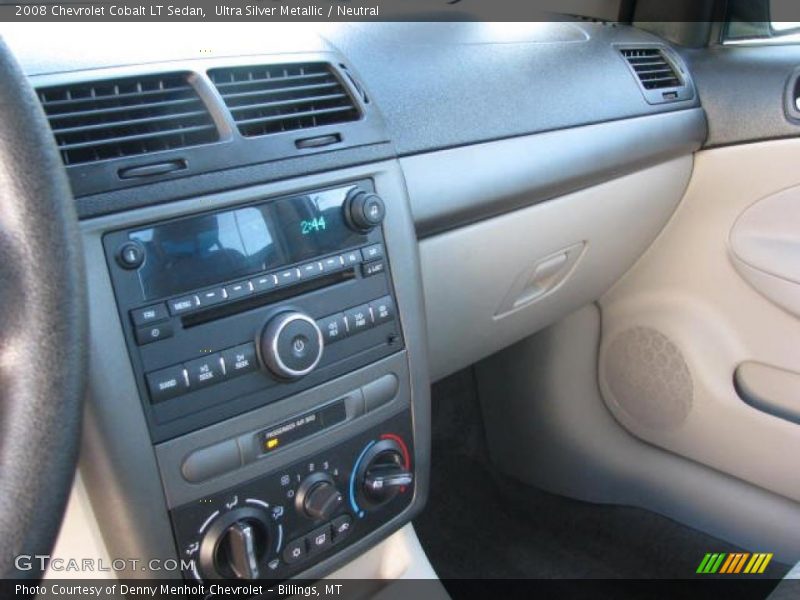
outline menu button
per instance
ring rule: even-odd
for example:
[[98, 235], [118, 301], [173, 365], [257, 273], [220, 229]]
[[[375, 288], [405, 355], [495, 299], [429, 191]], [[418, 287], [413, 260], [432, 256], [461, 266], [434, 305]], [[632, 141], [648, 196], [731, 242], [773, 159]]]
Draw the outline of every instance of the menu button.
[[198, 297], [193, 295], [170, 300], [168, 303], [170, 313], [173, 315], [181, 314], [194, 309], [200, 305]]

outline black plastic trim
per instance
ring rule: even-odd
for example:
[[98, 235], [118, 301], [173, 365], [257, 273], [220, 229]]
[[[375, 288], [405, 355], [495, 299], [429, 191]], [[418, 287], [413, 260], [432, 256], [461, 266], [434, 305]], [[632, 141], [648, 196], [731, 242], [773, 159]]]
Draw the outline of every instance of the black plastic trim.
[[800, 123], [790, 118], [791, 114], [787, 115], [786, 102], [787, 89], [800, 62], [800, 44], [775, 45], [755, 44], [751, 45], [721, 45], [699, 50], [682, 50], [681, 54], [692, 72], [697, 90], [708, 118], [709, 135], [704, 147], [715, 147], [800, 136]]
[[[68, 166], [67, 171], [75, 198], [139, 186], [144, 183], [168, 181], [218, 170], [300, 157], [352, 147], [384, 143], [388, 141], [383, 118], [375, 105], [363, 101], [363, 91], [354, 89], [349, 69], [344, 73], [341, 58], [332, 53], [301, 53], [290, 55], [252, 56], [233, 59], [168, 62], [123, 68], [115, 68], [31, 76], [29, 81], [37, 88], [83, 83], [133, 76], [152, 76], [180, 69], [190, 73], [188, 80], [208, 110], [219, 132], [219, 141], [195, 146]], [[252, 137], [242, 136], [218, 91], [207, 75], [207, 71], [215, 68], [262, 64], [290, 64], [322, 61], [328, 64], [333, 75], [347, 91], [361, 116], [354, 121]], [[152, 163], [182, 162], [187, 168], [173, 171], [154, 172], [148, 177], [121, 178], [119, 173], [153, 164]], [[339, 138], [335, 148], [324, 145], [302, 145], [304, 138], [334, 136]]]
[[76, 198], [79, 217], [83, 219], [184, 199], [188, 199], [214, 192], [236, 189], [256, 184], [276, 181], [348, 167], [377, 162], [395, 157], [394, 149], [387, 142], [332, 151], [312, 153], [305, 156], [271, 162], [204, 173], [191, 177], [163, 180], [124, 189]]
[[697, 150], [707, 134], [705, 114], [701, 108], [688, 110], [569, 129], [410, 157], [401, 160], [408, 187], [418, 237], [423, 238], [494, 216], [541, 202], [618, 177]]

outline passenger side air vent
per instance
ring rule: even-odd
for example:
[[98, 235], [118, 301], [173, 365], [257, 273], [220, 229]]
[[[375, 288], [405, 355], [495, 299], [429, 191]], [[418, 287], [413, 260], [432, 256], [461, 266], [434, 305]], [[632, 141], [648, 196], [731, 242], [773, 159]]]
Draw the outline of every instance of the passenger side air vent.
[[97, 81], [37, 89], [37, 93], [49, 121], [65, 165], [74, 165], [210, 143], [219, 140], [218, 131], [205, 105], [189, 82], [189, 73], [169, 73], [150, 76]]
[[681, 80], [670, 63], [665, 57], [661, 50], [656, 48], [638, 48], [636, 49], [622, 49], [621, 53], [633, 69], [643, 87], [648, 90], [676, 87], [683, 85]]
[[638, 84], [639, 88], [648, 104], [657, 104], [690, 100], [695, 97], [694, 88], [690, 75], [681, 61], [678, 55], [664, 48], [652, 47], [623, 47], [619, 49], [621, 55]]
[[241, 134], [246, 137], [251, 137], [355, 121], [361, 116], [353, 98], [328, 63], [305, 63], [224, 68], [212, 69], [208, 74], [228, 107]]

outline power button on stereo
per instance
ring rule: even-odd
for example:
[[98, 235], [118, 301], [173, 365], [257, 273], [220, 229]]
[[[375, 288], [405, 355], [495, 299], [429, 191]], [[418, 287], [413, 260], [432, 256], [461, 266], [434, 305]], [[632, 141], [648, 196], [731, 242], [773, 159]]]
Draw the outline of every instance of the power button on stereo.
[[286, 379], [295, 379], [310, 373], [317, 365], [322, 355], [323, 345], [322, 332], [312, 318], [300, 312], [284, 312], [272, 318], [266, 325], [260, 334], [258, 342], [262, 363], [277, 376]]

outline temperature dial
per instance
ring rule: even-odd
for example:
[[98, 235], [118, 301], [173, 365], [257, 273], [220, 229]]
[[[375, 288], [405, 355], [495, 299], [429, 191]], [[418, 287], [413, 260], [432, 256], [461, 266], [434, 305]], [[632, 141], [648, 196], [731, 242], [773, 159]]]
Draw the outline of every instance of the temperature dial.
[[413, 483], [413, 474], [410, 470], [406, 459], [404, 450], [395, 439], [382, 439], [367, 450], [359, 465], [355, 476], [359, 489], [358, 499], [366, 506], [373, 508], [387, 503]]

